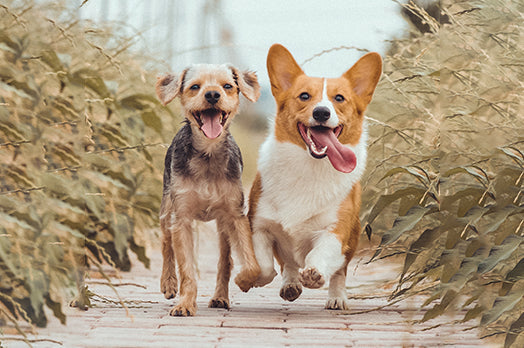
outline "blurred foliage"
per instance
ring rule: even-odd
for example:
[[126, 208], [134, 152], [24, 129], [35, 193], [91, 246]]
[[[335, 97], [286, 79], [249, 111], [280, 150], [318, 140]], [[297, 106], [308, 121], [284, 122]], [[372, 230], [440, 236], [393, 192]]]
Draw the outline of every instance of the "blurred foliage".
[[130, 270], [129, 249], [148, 267], [149, 263], [145, 250], [149, 230], [156, 225], [162, 187], [163, 158], [165, 149], [181, 119], [175, 121], [170, 111], [159, 104], [154, 93], [155, 74], [144, 70], [145, 60], [129, 52], [134, 39], [119, 36], [118, 29], [108, 30], [90, 26], [88, 22], [81, 22], [59, 2], [4, 1], [0, 8], [0, 316], [14, 323], [21, 319], [43, 327], [47, 321], [43, 308], [47, 306], [63, 323], [66, 319], [61, 306], [74, 292], [75, 280], [80, 284], [86, 267], [107, 263], [123, 271]]
[[461, 322], [471, 322], [472, 327], [481, 327], [484, 337], [502, 335], [506, 346], [522, 346], [524, 339], [524, 213], [523, 192], [524, 170], [524, 119], [522, 115], [524, 58], [522, 32], [523, 2], [515, 0], [477, 0], [440, 3], [447, 22], [442, 24], [411, 2], [403, 6], [426, 24], [427, 34], [414, 33], [408, 38], [394, 41], [384, 63], [384, 74], [368, 112], [371, 138], [367, 175], [364, 181], [363, 225], [367, 236], [379, 244], [372, 260], [403, 254], [404, 266], [398, 284], [390, 298], [395, 299], [422, 294], [428, 298], [424, 304], [428, 309], [421, 321], [426, 321], [458, 308], [466, 312]]

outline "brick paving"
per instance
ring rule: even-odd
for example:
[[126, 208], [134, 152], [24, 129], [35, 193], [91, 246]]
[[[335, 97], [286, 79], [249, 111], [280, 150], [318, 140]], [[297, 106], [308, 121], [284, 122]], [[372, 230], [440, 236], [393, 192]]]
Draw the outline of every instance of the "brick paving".
[[[422, 318], [424, 311], [420, 309], [423, 298], [414, 298], [379, 309], [387, 303], [387, 294], [391, 291], [400, 266], [391, 262], [375, 262], [368, 265], [364, 262], [369, 256], [357, 256], [350, 262], [347, 284], [351, 307], [348, 312], [330, 311], [323, 309], [327, 294], [327, 288], [314, 290], [305, 289], [299, 299], [292, 303], [281, 300], [279, 296], [280, 276], [265, 288], [257, 288], [243, 294], [231, 280], [230, 290], [231, 310], [207, 308], [207, 303], [213, 294], [217, 260], [215, 234], [207, 228], [200, 232], [198, 248], [199, 252], [198, 311], [196, 317], [172, 317], [168, 314], [174, 300], [165, 300], [159, 290], [161, 256], [159, 251], [150, 251], [152, 263], [149, 271], [136, 261], [131, 273], [121, 273], [121, 279], [115, 279], [114, 283], [126, 284], [115, 288], [128, 306], [128, 312], [120, 305], [114, 291], [100, 280], [91, 278], [87, 283], [96, 295], [92, 301], [95, 306], [84, 313], [72, 308], [66, 308], [67, 325], [62, 325], [49, 313], [50, 325], [28, 336], [34, 347], [260, 347], [425, 347], [442, 346], [465, 347], [498, 346], [501, 342], [479, 340], [477, 330], [465, 330], [471, 323], [447, 325], [428, 330], [422, 330], [437, 324], [463, 318], [464, 311], [422, 324], [413, 324], [414, 320]], [[8, 339], [15, 337], [13, 327], [5, 327], [4, 337], [0, 336], [1, 347], [27, 347], [27, 343]]]

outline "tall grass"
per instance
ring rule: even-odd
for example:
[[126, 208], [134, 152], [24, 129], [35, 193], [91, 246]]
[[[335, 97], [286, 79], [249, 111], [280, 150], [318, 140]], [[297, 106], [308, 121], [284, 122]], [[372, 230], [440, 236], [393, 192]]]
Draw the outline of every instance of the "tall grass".
[[[148, 235], [143, 232], [156, 225], [160, 200], [164, 147], [181, 121], [159, 104], [153, 92], [155, 73], [144, 71], [145, 61], [129, 52], [133, 39], [122, 37], [113, 31], [92, 27], [64, 10], [64, 6], [48, 3], [38, 5], [31, 1], [5, 1], [0, 7], [0, 309], [0, 316], [14, 323], [21, 319], [42, 327], [48, 322], [43, 309], [45, 305], [64, 323], [62, 305], [75, 294], [75, 282], [81, 279], [86, 266], [98, 267], [105, 262], [123, 271], [131, 268], [128, 252], [132, 250], [147, 267], [150, 261], [145, 253]], [[81, 307], [88, 302], [88, 298], [79, 298]]]
[[442, 2], [442, 10], [451, 23], [441, 26], [423, 10], [410, 3], [406, 7], [429, 25], [430, 33], [395, 41], [385, 62], [385, 72], [368, 113], [371, 125], [370, 159], [367, 177], [364, 181], [364, 224], [366, 233], [379, 244], [371, 260], [404, 254], [404, 267], [392, 300], [423, 293], [428, 299], [424, 304], [428, 309], [421, 321], [427, 321], [459, 307], [467, 311], [462, 321], [482, 329], [483, 337], [498, 335], [505, 337], [505, 346], [523, 343], [524, 307], [524, 224], [522, 188], [524, 179], [524, 118], [521, 113], [523, 96], [522, 2], [513, 0]]

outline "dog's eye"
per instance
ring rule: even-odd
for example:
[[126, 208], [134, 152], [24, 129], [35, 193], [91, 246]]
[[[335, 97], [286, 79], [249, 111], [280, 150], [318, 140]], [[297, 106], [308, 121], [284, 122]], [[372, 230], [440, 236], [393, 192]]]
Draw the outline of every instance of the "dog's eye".
[[334, 97], [335, 101], [339, 102], [343, 102], [345, 100], [344, 96], [343, 96], [339, 94], [338, 94]]
[[310, 95], [306, 92], [304, 92], [300, 94], [299, 97], [302, 101], [306, 101], [310, 99]]
[[230, 84], [226, 84], [222, 87], [225, 89], [230, 89], [234, 87]]
[[197, 90], [201, 87], [197, 84], [195, 84], [191, 86], [190, 89], [193, 90]]

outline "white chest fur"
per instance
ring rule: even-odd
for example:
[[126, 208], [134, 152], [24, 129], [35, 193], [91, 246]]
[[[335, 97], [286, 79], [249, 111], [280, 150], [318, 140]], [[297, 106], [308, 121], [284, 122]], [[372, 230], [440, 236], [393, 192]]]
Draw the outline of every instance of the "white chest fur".
[[257, 215], [266, 219], [272, 220], [280, 224], [288, 234], [298, 230], [303, 231], [306, 223], [309, 231], [324, 230], [336, 222], [338, 208], [342, 201], [349, 193], [353, 186], [361, 177], [365, 168], [367, 132], [363, 131], [360, 141], [356, 146], [348, 146], [355, 152], [357, 163], [355, 170], [350, 173], [343, 173], [334, 169], [328, 158], [318, 159], [313, 158], [306, 150], [292, 143], [282, 143], [277, 141], [271, 133], [260, 149], [260, 156], [258, 166], [262, 180], [262, 192], [257, 209]]

